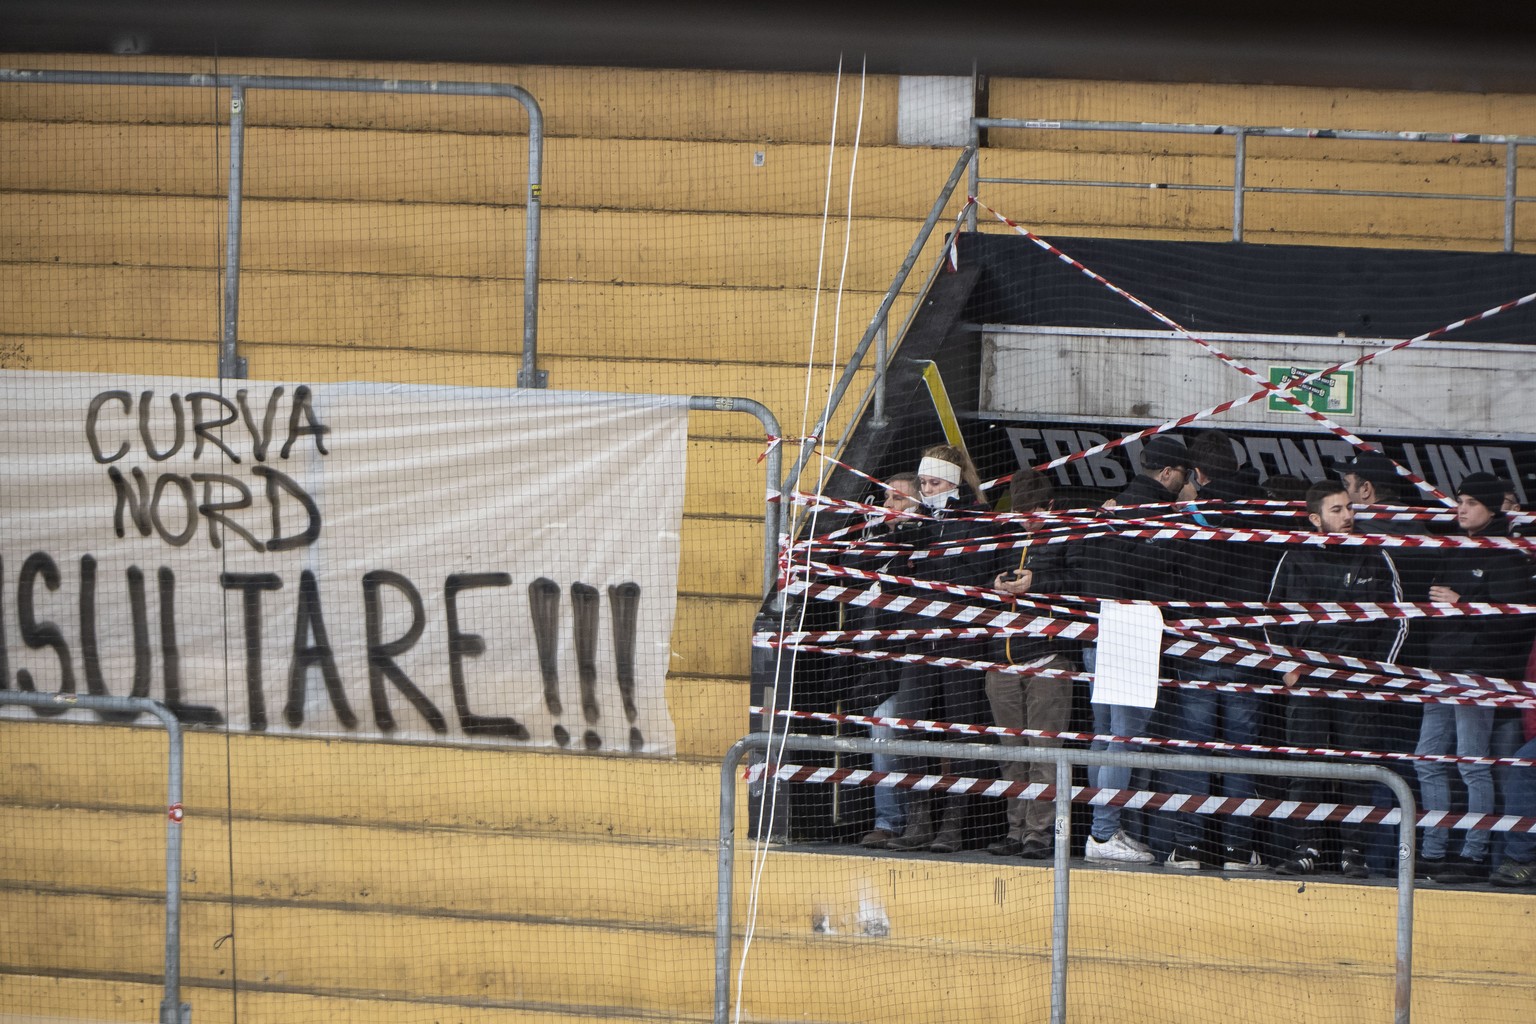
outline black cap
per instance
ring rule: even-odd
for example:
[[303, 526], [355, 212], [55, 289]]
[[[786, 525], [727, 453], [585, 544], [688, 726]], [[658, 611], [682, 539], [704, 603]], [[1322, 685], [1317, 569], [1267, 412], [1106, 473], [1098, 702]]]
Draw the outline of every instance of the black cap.
[[1382, 453], [1372, 450], [1363, 450], [1350, 458], [1335, 463], [1340, 475], [1352, 474], [1372, 483], [1379, 489], [1387, 488], [1395, 491], [1401, 487], [1402, 479], [1395, 469], [1393, 462]]
[[1142, 469], [1150, 473], [1168, 467], [1188, 467], [1189, 457], [1183, 440], [1174, 436], [1159, 433], [1146, 442], [1141, 451], [1140, 458]]
[[1479, 472], [1467, 475], [1458, 485], [1455, 492], [1457, 497], [1465, 495], [1483, 504], [1496, 515], [1500, 514], [1504, 496], [1509, 489], [1506, 483], [1491, 473]]

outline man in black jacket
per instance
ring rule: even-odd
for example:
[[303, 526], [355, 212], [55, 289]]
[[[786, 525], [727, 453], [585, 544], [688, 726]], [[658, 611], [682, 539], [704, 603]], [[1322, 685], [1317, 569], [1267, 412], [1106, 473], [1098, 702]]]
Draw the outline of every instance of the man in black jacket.
[[[1439, 670], [1470, 673], [1501, 679], [1523, 679], [1533, 636], [1529, 617], [1485, 614], [1431, 619], [1425, 623], [1429, 667]], [[1482, 548], [1442, 551], [1427, 596], [1431, 602], [1529, 603], [1536, 595], [1532, 561], [1520, 551]], [[1435, 703], [1425, 706], [1416, 754], [1489, 757], [1495, 707]], [[1469, 537], [1507, 537], [1513, 535], [1502, 507], [1505, 485], [1490, 473], [1473, 473], [1457, 487], [1457, 533]], [[1447, 857], [1449, 829], [1428, 829], [1423, 836], [1421, 866], [1435, 882], [1473, 881], [1486, 877], [1490, 832], [1467, 829], [1458, 856]], [[1495, 790], [1489, 765], [1463, 762], [1456, 765], [1466, 789], [1466, 812], [1487, 814], [1495, 811]], [[1441, 762], [1415, 761], [1424, 810], [1450, 810], [1449, 766]]]
[[[1226, 541], [1182, 542], [1182, 598], [1191, 601], [1262, 601], [1274, 564], [1271, 546]], [[1259, 742], [1264, 707], [1259, 694], [1183, 687], [1169, 694], [1167, 721], [1169, 738], [1196, 741], [1223, 741], [1241, 745]], [[1255, 500], [1264, 496], [1257, 483], [1240, 475], [1233, 441], [1223, 430], [1209, 429], [1196, 434], [1189, 447], [1196, 499], [1203, 503]], [[1263, 871], [1266, 866], [1258, 851], [1252, 818], [1226, 815], [1219, 822], [1223, 852], [1218, 861], [1225, 872]], [[1164, 863], [1173, 870], [1201, 870], [1207, 860], [1204, 845], [1208, 816], [1182, 812], [1174, 816], [1172, 847]], [[1225, 776], [1214, 790], [1208, 772], [1170, 771], [1162, 775], [1161, 787], [1169, 791], [1246, 798], [1256, 795], [1254, 776], [1234, 772]], [[1180, 680], [1222, 683], [1247, 683], [1257, 681], [1242, 667], [1188, 659], [1175, 659], [1170, 672]], [[1251, 511], [1243, 515], [1217, 504], [1202, 504], [1192, 517], [1197, 525], [1237, 529], [1269, 525]]]
[[[1277, 565], [1268, 598], [1272, 602], [1325, 602], [1386, 603], [1402, 601], [1401, 585], [1395, 564], [1385, 548], [1370, 546], [1290, 546]], [[1345, 698], [1289, 696], [1286, 704], [1286, 742], [1293, 746], [1380, 750], [1380, 733], [1371, 702]], [[1266, 627], [1268, 642], [1324, 653], [1380, 661], [1395, 661], [1406, 634], [1405, 619], [1376, 619], [1341, 623], [1307, 623], [1296, 627]], [[1356, 521], [1347, 490], [1341, 483], [1326, 481], [1313, 485], [1307, 493], [1308, 518], [1317, 533], [1353, 534]], [[1288, 828], [1295, 848], [1276, 868], [1278, 874], [1300, 875], [1316, 873], [1321, 863], [1319, 826], [1299, 820]], [[1369, 877], [1365, 854], [1373, 837], [1372, 826], [1340, 824], [1340, 871], [1349, 878]], [[1301, 802], [1328, 802], [1327, 781], [1296, 777], [1289, 781], [1287, 799]], [[1339, 797], [1344, 803], [1368, 804], [1374, 797], [1369, 783], [1339, 783]], [[1284, 684], [1296, 687], [1303, 679], [1302, 668], [1285, 673]]]

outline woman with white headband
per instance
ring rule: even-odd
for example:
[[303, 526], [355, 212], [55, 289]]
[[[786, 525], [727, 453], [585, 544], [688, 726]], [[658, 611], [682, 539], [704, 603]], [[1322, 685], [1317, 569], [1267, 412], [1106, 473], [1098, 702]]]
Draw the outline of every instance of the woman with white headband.
[[[961, 544], [991, 530], [990, 523], [975, 516], [989, 510], [974, 466], [964, 450], [948, 444], [931, 446], [922, 453], [917, 472], [919, 496], [928, 517], [913, 547], [926, 556], [912, 560], [911, 575], [938, 582], [982, 586], [990, 584], [990, 562], [974, 553], [928, 553], [940, 545]], [[988, 716], [984, 674], [973, 670], [906, 664], [897, 697], [900, 717], [929, 718], [958, 723], [986, 723]], [[943, 815], [935, 836], [932, 794], [913, 792], [905, 832], [888, 843], [888, 848], [898, 850], [928, 849], [947, 854], [963, 849], [971, 798], [965, 795], [938, 796]], [[974, 641], [919, 641], [912, 649], [928, 654], [964, 658], [979, 657], [984, 649]], [[944, 772], [974, 775], [981, 770], [981, 763], [954, 762], [941, 766]], [[930, 628], [944, 624], [932, 618], [913, 617], [912, 626]]]

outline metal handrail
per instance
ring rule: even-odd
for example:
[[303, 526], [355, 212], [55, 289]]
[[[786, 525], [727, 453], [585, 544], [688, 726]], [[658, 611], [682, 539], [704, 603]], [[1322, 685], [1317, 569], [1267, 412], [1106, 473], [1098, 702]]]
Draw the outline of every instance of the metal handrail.
[[214, 88], [230, 90], [230, 148], [224, 296], [218, 376], [237, 379], [246, 377], [246, 360], [238, 354], [238, 312], [245, 114], [244, 92], [253, 89], [489, 97], [511, 99], [523, 105], [529, 117], [529, 144], [525, 234], [522, 362], [517, 379], [518, 387], [546, 387], [548, 373], [537, 369], [537, 319], [544, 127], [542, 111], [532, 94], [517, 85], [493, 83], [332, 78], [324, 77], [0, 69], [0, 83], [16, 83]]
[[164, 954], [164, 993], [159, 1016], [160, 1024], [189, 1024], [190, 1008], [181, 1001], [181, 966], [180, 957], [183, 763], [184, 759], [183, 733], [179, 720], [164, 704], [148, 698], [0, 690], [0, 705], [10, 704], [45, 709], [55, 714], [75, 707], [107, 714], [151, 714], [165, 726], [168, 738], [166, 867], [166, 908]]
[[732, 745], [722, 761], [717, 876], [714, 1024], [727, 1024], [729, 1017], [729, 988], [733, 906], [736, 793], [741, 761], [751, 752], [769, 753], [769, 761], [786, 750], [839, 754], [881, 754], [926, 758], [977, 759], [1023, 763], [1055, 764], [1054, 895], [1052, 917], [1051, 1024], [1064, 1024], [1067, 1014], [1067, 939], [1071, 830], [1071, 770], [1073, 766], [1109, 766], [1231, 774], [1236, 773], [1291, 778], [1337, 779], [1384, 784], [1399, 803], [1394, 1000], [1394, 1024], [1408, 1024], [1411, 999], [1416, 804], [1412, 789], [1402, 777], [1384, 766], [1270, 758], [1226, 757], [1115, 750], [1097, 751], [1066, 747], [1049, 748], [938, 741], [877, 739], [758, 733], [745, 736]]
[[[1519, 147], [1536, 145], [1536, 137], [1500, 134], [1300, 128], [1222, 124], [995, 118], [972, 118], [972, 139], [979, 152], [980, 132], [994, 128], [1023, 130], [1146, 133], [1231, 137], [1234, 141], [1234, 164], [1232, 185], [991, 177], [980, 175], [979, 159], [972, 164], [969, 180], [973, 196], [981, 183], [1154, 189], [1233, 193], [1233, 241], [1244, 240], [1245, 197], [1249, 194], [1326, 195], [1359, 197], [1482, 201], [1503, 203], [1503, 252], [1514, 252], [1515, 211], [1519, 203], [1536, 202], [1536, 196], [1519, 196], [1517, 189]], [[1505, 149], [1505, 180], [1503, 192], [1497, 195], [1316, 188], [1291, 188], [1246, 185], [1247, 139], [1257, 137], [1408, 143], [1441, 143], [1501, 146]]]
[[[764, 518], [763, 597], [773, 591], [777, 578], [778, 539], [784, 507], [787, 503], [786, 483], [779, 483], [782, 464], [782, 453], [778, 444], [770, 442], [764, 457], [769, 492], [766, 497]], [[766, 406], [756, 400], [737, 397], [691, 396], [688, 405], [689, 410], [715, 412], [744, 412], [756, 416], [769, 438], [778, 438], [780, 431], [778, 420]]]
[[[946, 182], [940, 191], [861, 339], [850, 356], [829, 397], [825, 407], [810, 435], [801, 442], [800, 452], [780, 487], [780, 492], [787, 494], [808, 463], [816, 447], [824, 440], [828, 424], [862, 365], [870, 347], [878, 341], [881, 359], [875, 369], [876, 378], [871, 387], [875, 389], [877, 407], [883, 412], [884, 404], [883, 389], [890, 311], [949, 202], [966, 169], [975, 158], [976, 148], [973, 143], [962, 150]], [[930, 287], [944, 258], [942, 254], [924, 281], [923, 291]], [[916, 303], [901, 327], [901, 334], [911, 325], [917, 307]], [[899, 333], [894, 343], [899, 344]]]

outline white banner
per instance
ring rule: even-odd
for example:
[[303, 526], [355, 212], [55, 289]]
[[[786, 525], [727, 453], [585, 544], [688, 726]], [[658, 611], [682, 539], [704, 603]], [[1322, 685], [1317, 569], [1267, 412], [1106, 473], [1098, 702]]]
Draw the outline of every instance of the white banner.
[[[663, 695], [675, 609], [686, 457], [686, 398], [361, 383], [323, 385], [0, 371], [0, 687], [39, 691], [149, 696], [169, 704], [184, 721], [240, 731], [672, 753], [675, 738]], [[5, 717], [32, 716], [32, 710], [0, 706]]]

